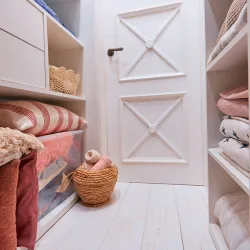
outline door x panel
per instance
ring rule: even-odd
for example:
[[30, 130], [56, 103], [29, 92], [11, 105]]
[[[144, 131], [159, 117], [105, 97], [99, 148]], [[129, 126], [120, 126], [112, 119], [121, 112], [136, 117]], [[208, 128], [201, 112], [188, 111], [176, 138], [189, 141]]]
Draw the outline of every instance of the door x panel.
[[167, 93], [163, 94], [155, 95], [135, 96], [121, 97], [121, 121], [121, 138], [122, 156], [123, 162], [135, 162], [182, 163], [186, 163], [184, 152], [186, 141], [183, 127], [185, 124], [183, 117], [183, 97], [185, 93], [178, 93], [170, 94]]
[[181, 59], [182, 55], [181, 47], [181, 33], [180, 24], [181, 20], [180, 13], [181, 3], [178, 2], [155, 7], [127, 12], [118, 14], [119, 23], [118, 28], [118, 34], [119, 46], [124, 47], [124, 52], [119, 54], [119, 81], [122, 82], [138, 81], [143, 80], [160, 79], [185, 76], [181, 69], [183, 62]]

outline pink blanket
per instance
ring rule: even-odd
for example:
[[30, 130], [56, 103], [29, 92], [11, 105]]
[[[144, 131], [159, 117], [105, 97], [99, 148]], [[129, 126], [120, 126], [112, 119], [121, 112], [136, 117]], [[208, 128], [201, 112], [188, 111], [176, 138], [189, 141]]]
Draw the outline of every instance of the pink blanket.
[[236, 88], [225, 91], [221, 93], [220, 94], [221, 97], [225, 99], [231, 100], [236, 99], [241, 99], [248, 98], [248, 86], [246, 85], [242, 85], [237, 87]]
[[221, 93], [220, 94], [221, 97], [218, 102], [217, 105], [220, 111], [227, 115], [240, 117], [247, 118], [249, 117], [248, 96], [248, 86], [246, 85], [242, 85], [232, 89], [228, 90]]
[[220, 98], [217, 104], [218, 109], [223, 113], [227, 115], [240, 117], [247, 118], [249, 117], [249, 110], [248, 103], [248, 99], [240, 99], [234, 100], [236, 99], [231, 100], [223, 99], [225, 98]]

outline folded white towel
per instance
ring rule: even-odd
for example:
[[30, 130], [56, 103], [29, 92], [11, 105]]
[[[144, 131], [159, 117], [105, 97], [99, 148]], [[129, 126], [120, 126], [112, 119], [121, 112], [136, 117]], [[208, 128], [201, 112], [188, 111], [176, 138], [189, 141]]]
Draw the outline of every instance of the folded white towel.
[[236, 193], [229, 194], [224, 196], [219, 199], [215, 207], [214, 214], [219, 220], [223, 234], [229, 246], [230, 250], [242, 250], [249, 244], [244, 242], [249, 238], [249, 200], [248, 196], [245, 192], [241, 191]]
[[220, 126], [220, 131], [224, 136], [233, 138], [237, 140], [243, 141], [248, 143], [249, 141], [249, 121], [243, 118], [239, 118], [235, 117], [236, 118], [229, 116], [225, 116]]
[[245, 5], [241, 11], [239, 16], [235, 23], [231, 26], [231, 28], [222, 36], [209, 57], [207, 64], [210, 64], [219, 54], [231, 41], [241, 30], [247, 23], [247, 4], [245, 4]]
[[249, 172], [250, 168], [249, 167], [249, 147], [248, 143], [241, 142], [231, 138], [225, 138], [227, 139], [223, 139], [219, 144], [220, 147], [224, 153], [225, 153], [231, 158], [241, 167], [247, 171]]

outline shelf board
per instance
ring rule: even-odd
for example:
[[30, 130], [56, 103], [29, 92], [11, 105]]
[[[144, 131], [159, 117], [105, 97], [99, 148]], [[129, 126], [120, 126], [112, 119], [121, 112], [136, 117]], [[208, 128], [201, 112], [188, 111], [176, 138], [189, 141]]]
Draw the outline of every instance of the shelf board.
[[216, 224], [209, 224], [209, 229], [211, 237], [217, 250], [229, 250], [229, 248], [223, 235], [221, 228]]
[[249, 195], [250, 195], [250, 179], [248, 178], [236, 168], [227, 160], [222, 156], [220, 155], [222, 152], [223, 151], [219, 148], [213, 148], [208, 150], [210, 155], [211, 155], [218, 164], [224, 169], [239, 186]]
[[247, 26], [245, 26], [232, 40], [221, 52], [207, 67], [208, 72], [212, 71], [227, 70], [229, 69], [238, 67], [243, 65], [247, 63], [248, 56], [247, 31]]
[[86, 97], [84, 96], [74, 96], [57, 92], [52, 91], [35, 87], [29, 86], [30, 85], [19, 84], [11, 82], [3, 81], [0, 80], [0, 97], [5, 98], [10, 97], [14, 97], [34, 99], [43, 101], [54, 101], [73, 102], [86, 101]]
[[84, 47], [84, 46], [79, 40], [55, 19], [49, 15], [45, 13], [47, 17], [47, 23], [48, 41], [48, 46], [56, 50], [61, 50], [80, 49]]

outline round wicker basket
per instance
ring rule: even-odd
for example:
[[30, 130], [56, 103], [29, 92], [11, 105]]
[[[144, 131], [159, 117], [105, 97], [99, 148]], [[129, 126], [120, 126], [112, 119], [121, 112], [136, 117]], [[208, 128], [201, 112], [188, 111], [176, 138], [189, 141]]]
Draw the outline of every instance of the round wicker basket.
[[81, 165], [73, 174], [73, 180], [75, 188], [77, 192], [84, 204], [93, 206], [100, 205], [107, 202], [111, 197], [111, 195], [115, 187], [117, 181], [118, 175], [118, 170], [116, 166], [112, 165], [113, 166], [104, 169], [97, 172], [93, 172], [85, 170]]
[[51, 66], [50, 64], [49, 68], [50, 86], [50, 90], [57, 92], [59, 92], [72, 95], [76, 95], [76, 91], [80, 80], [80, 76], [79, 74], [75, 74], [73, 70], [67, 70], [63, 67], [57, 68], [59, 67]]

